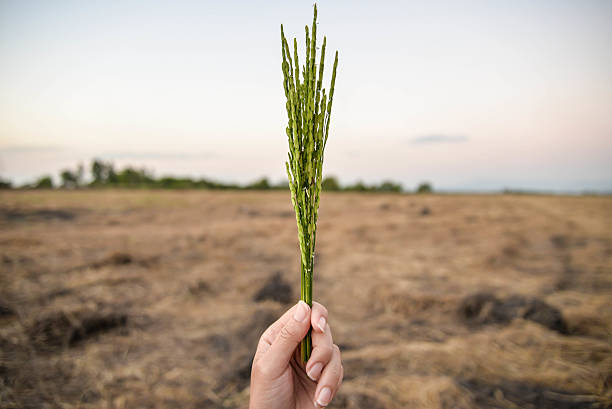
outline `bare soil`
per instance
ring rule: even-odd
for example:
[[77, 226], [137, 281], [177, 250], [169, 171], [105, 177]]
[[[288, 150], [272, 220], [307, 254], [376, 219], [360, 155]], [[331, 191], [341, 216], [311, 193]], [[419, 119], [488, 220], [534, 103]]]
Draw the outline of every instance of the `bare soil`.
[[[313, 297], [328, 307], [335, 340], [343, 351], [345, 383], [331, 407], [352, 409], [439, 408], [604, 408], [612, 406], [612, 198], [503, 195], [395, 195], [327, 193], [321, 200]], [[0, 192], [0, 408], [245, 408], [248, 403], [250, 362], [261, 332], [295, 301], [299, 293], [299, 256], [295, 220], [287, 192], [128, 191]]]

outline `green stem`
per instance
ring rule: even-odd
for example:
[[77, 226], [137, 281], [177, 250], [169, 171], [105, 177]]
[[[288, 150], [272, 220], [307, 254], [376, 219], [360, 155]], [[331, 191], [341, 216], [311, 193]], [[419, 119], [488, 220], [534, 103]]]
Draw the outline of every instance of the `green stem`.
[[[312, 308], [312, 265], [309, 260], [305, 260], [309, 266], [305, 266], [304, 262], [301, 263], [301, 300], [307, 303]], [[312, 348], [311, 334], [311, 330], [310, 328], [305, 338], [301, 342], [301, 354], [302, 360], [305, 364], [310, 357]]]

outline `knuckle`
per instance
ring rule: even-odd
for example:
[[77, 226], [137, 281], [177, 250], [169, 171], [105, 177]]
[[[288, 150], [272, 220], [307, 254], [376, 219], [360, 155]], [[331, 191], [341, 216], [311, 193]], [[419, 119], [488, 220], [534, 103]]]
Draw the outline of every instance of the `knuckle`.
[[279, 337], [284, 340], [292, 340], [296, 337], [296, 333], [295, 329], [292, 328], [287, 325], [280, 330]]
[[334, 350], [332, 346], [330, 345], [318, 345], [320, 346], [316, 346], [313, 350], [313, 354], [316, 354], [315, 353], [323, 359], [328, 360], [333, 356]]
[[341, 353], [339, 346], [337, 344], [333, 344], [333, 348], [334, 352], [340, 355]]
[[328, 312], [327, 308], [320, 303], [316, 302], [313, 303], [313, 304], [316, 308], [317, 309], [319, 314], [327, 317], [328, 313]]
[[329, 345], [323, 345], [321, 346], [323, 353], [324, 351], [325, 355], [329, 355], [330, 357], [334, 354], [334, 350], [333, 346]]

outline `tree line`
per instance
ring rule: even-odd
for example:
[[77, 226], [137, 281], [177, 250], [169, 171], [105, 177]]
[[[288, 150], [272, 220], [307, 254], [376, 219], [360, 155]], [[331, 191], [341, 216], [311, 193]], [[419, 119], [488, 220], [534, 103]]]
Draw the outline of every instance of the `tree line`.
[[[7, 189], [15, 188], [26, 189], [43, 189], [120, 188], [165, 189], [199, 189], [222, 190], [288, 190], [288, 182], [272, 183], [264, 177], [247, 184], [224, 183], [205, 178], [200, 178], [165, 176], [156, 177], [147, 169], [128, 166], [117, 170], [112, 162], [95, 159], [90, 163], [88, 175], [84, 166], [80, 164], [74, 169], [63, 169], [59, 174], [59, 184], [55, 184], [51, 175], [43, 175], [33, 182], [19, 186], [14, 186], [10, 181], [0, 178], [0, 188]], [[322, 190], [327, 191], [373, 192], [403, 192], [404, 190], [401, 184], [388, 180], [378, 184], [367, 184], [360, 182], [342, 186], [335, 176], [327, 176], [322, 181]], [[424, 182], [419, 185], [416, 190], [417, 193], [427, 193], [432, 192], [431, 184]]]

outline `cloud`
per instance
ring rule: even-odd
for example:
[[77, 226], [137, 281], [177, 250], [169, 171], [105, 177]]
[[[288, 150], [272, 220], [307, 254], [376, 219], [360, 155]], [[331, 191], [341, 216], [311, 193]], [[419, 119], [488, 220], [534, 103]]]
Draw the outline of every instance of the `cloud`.
[[468, 141], [470, 139], [466, 136], [461, 135], [457, 136], [450, 135], [432, 134], [434, 135], [429, 135], [417, 137], [410, 139], [411, 144], [434, 144], [457, 143], [463, 143]]

